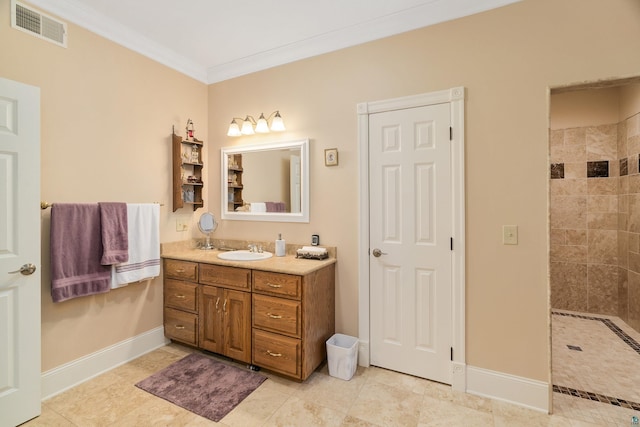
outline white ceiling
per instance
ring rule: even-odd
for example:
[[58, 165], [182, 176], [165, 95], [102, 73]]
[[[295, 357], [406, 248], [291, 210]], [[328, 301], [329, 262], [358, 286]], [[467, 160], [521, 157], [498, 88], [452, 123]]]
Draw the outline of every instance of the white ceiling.
[[[301, 59], [506, 5], [520, 0], [278, 0], [272, 2], [256, 0], [221, 1], [214, 0], [24, 0], [44, 11], [83, 27], [205, 83], [213, 83]], [[68, 36], [71, 44], [74, 36], [71, 32]]]

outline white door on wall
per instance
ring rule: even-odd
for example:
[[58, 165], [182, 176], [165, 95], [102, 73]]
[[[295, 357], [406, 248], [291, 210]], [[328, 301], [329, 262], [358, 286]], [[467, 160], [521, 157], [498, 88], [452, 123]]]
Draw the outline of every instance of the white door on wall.
[[0, 78], [0, 426], [16, 426], [40, 414], [41, 389], [40, 322], [41, 314], [40, 251], [40, 92], [38, 88]]
[[369, 138], [370, 292], [370, 358], [373, 365], [445, 383], [451, 384], [452, 310], [452, 263], [451, 240], [453, 236], [450, 125], [450, 105], [446, 103], [433, 105], [369, 114]]

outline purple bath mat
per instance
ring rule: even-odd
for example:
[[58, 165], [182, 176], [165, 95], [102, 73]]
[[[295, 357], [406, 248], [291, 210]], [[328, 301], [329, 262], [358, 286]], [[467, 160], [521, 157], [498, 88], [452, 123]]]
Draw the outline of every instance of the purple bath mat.
[[137, 387], [208, 419], [218, 422], [262, 383], [267, 378], [252, 371], [246, 371], [223, 363], [201, 354], [194, 353], [189, 355], [136, 384]]

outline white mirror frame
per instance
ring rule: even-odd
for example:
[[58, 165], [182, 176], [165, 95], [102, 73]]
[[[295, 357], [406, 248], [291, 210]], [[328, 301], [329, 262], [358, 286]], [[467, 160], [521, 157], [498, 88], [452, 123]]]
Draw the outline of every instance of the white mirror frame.
[[[225, 147], [221, 148], [221, 219], [230, 220], [263, 221], [280, 222], [298, 222], [309, 223], [309, 188], [309, 139], [298, 140], [285, 142], [268, 143], [257, 145]], [[297, 213], [267, 212], [231, 212], [227, 210], [228, 202], [228, 186], [227, 182], [228, 168], [228, 156], [231, 154], [240, 154], [248, 152], [254, 152], [284, 149], [291, 149], [299, 147], [301, 154], [301, 212]]]

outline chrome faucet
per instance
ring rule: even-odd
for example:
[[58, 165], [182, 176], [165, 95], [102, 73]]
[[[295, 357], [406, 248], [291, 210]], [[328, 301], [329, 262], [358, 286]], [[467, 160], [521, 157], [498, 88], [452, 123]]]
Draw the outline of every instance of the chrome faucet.
[[249, 251], [253, 253], [263, 253], [263, 249], [262, 245], [253, 244], [249, 244], [248, 247]]

